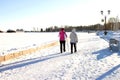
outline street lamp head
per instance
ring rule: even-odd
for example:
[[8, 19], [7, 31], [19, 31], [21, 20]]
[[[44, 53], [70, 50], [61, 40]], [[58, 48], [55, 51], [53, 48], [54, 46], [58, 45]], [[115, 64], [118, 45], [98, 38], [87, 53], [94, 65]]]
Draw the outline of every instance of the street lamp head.
[[104, 19], [101, 19], [101, 22], [104, 22]]
[[101, 11], [102, 16], [103, 15], [103, 11]]

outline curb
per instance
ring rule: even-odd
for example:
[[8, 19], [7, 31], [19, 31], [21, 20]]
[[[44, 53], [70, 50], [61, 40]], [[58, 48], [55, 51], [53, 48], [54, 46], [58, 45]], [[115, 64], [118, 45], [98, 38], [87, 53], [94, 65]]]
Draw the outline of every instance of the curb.
[[52, 42], [48, 44], [41, 46], [39, 46], [35, 48], [31, 48], [24, 50], [12, 53], [2, 56], [0, 56], [0, 63], [3, 62], [8, 61], [8, 60], [16, 58], [24, 55], [27, 54], [35, 53], [37, 51], [47, 48], [54, 46], [58, 44], [58, 41], [54, 41], [56, 42]]

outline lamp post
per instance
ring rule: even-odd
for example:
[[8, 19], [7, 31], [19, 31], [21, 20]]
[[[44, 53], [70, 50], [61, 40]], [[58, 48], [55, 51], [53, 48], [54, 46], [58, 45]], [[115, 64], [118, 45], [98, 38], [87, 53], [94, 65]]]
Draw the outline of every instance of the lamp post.
[[[104, 35], [107, 35], [106, 26], [107, 26], [106, 23], [107, 15], [102, 14], [105, 12], [101, 11], [101, 15], [105, 16], [104, 17], [104, 20], [101, 21], [104, 21], [104, 25], [105, 29]], [[110, 10], [107, 11], [109, 16], [110, 13]]]

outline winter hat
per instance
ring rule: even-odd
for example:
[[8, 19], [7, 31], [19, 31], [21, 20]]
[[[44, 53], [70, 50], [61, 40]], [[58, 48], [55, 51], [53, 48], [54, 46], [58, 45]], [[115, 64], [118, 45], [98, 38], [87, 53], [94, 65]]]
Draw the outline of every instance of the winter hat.
[[64, 30], [64, 28], [61, 28], [61, 30]]

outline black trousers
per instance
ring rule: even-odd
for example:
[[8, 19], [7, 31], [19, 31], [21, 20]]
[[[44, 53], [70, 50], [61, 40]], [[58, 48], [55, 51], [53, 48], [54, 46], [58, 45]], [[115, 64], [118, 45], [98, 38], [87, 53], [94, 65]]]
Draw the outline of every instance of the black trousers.
[[75, 53], [77, 51], [76, 47], [76, 43], [71, 43], [71, 53], [73, 53], [73, 48]]
[[65, 53], [65, 41], [60, 41], [60, 51], [62, 54], [63, 50]]

